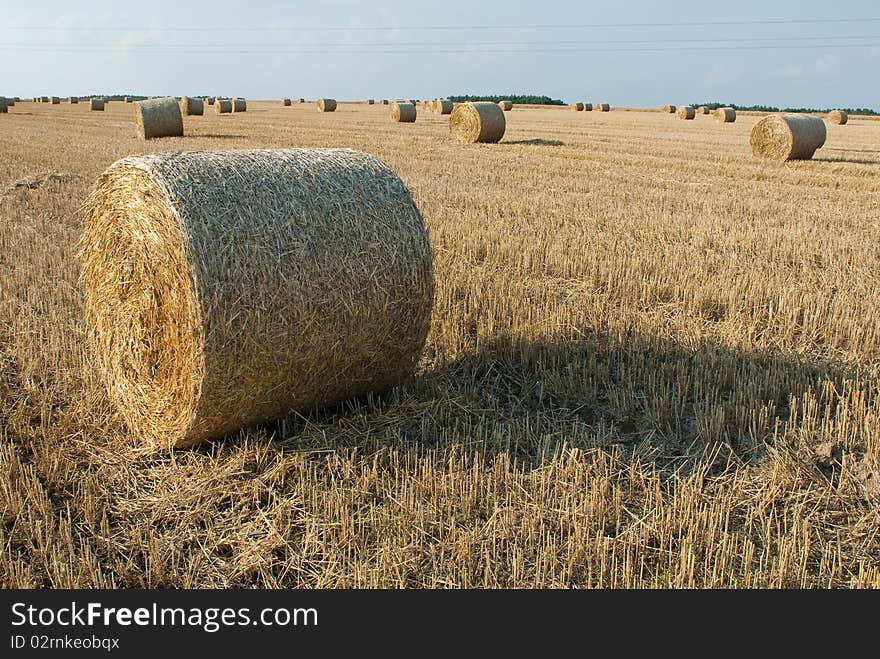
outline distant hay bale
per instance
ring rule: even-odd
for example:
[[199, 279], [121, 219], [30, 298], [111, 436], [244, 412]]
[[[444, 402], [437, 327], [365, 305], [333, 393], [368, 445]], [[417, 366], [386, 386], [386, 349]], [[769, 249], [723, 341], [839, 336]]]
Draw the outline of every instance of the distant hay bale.
[[389, 104], [389, 100], [387, 99], [382, 99], [381, 103], [384, 105], [388, 105]]
[[393, 122], [412, 123], [416, 121], [417, 113], [416, 106], [410, 103], [396, 102], [391, 106], [391, 111], [390, 115]]
[[215, 102], [216, 98], [217, 97], [207, 97], [206, 101], [209, 106], [213, 106]]
[[300, 98], [299, 101], [299, 103], [304, 103], [307, 101], [303, 98]]
[[584, 102], [583, 105], [584, 107], [584, 111], [593, 111], [593, 107], [592, 103], [586, 102]]
[[752, 128], [749, 141], [754, 156], [777, 161], [783, 161], [799, 159], [810, 159], [818, 148], [824, 145], [826, 138], [826, 128], [823, 120], [816, 116], [793, 114], [776, 114], [766, 116], [757, 122]]
[[125, 97], [124, 98], [124, 102], [127, 103], [132, 103], [132, 98], [128, 96], [127, 96]]
[[236, 97], [238, 98], [231, 99], [231, 108], [233, 113], [241, 113], [247, 111], [247, 107], [246, 100], [240, 97]]
[[180, 112], [183, 116], [195, 115], [193, 116], [202, 116], [204, 113], [204, 104], [202, 99], [183, 96], [179, 102]]
[[8, 97], [4, 99], [7, 106], [8, 107], [14, 107], [16, 103], [16, 99], [14, 98], [8, 98]]
[[49, 103], [50, 101], [49, 97], [47, 96], [41, 96], [40, 98], [40, 102], [43, 103]]
[[503, 100], [498, 102], [498, 104], [500, 108], [504, 111], [511, 111], [513, 106], [512, 102], [508, 100]]
[[610, 110], [610, 105], [607, 103], [597, 103], [594, 107], [594, 111], [605, 112], [609, 112]]
[[481, 142], [486, 143], [496, 143], [503, 137], [506, 127], [506, 121], [503, 110], [496, 103], [488, 102], [469, 102], [458, 104], [450, 114], [449, 127], [450, 133], [460, 141], [471, 143]]
[[710, 112], [709, 108], [705, 106], [699, 106], [696, 110], [697, 114], [708, 115]]
[[374, 105], [375, 102], [374, 99], [368, 99], [367, 102], [368, 105]]
[[147, 100], [139, 102], [135, 105], [135, 110], [137, 133], [141, 139], [148, 139], [164, 137], [183, 136], [183, 124], [181, 108], [172, 96]]
[[717, 108], [714, 112], [714, 116], [719, 122], [726, 123], [731, 123], [736, 121], [736, 112], [734, 108], [726, 107], [721, 108]]
[[60, 98], [58, 97], [53, 97], [55, 96], [51, 97], [51, 104], [60, 104]]
[[414, 372], [430, 325], [434, 289], [430, 245], [423, 220], [405, 185], [387, 165], [370, 155], [346, 149], [293, 149], [289, 150], [165, 153], [126, 158], [113, 163], [99, 178], [85, 204], [81, 243], [83, 310], [98, 374], [134, 438], [147, 450], [189, 446], [292, 413], [306, 414], [316, 409], [394, 387]]
[[574, 102], [569, 105], [570, 109], [574, 110], [575, 111], [583, 111], [584, 109], [584, 104], [581, 102]]
[[4, 113], [8, 114], [8, 106], [4, 99], [0, 99], [0, 113]]
[[317, 102], [317, 106], [320, 112], [334, 112], [337, 107], [337, 103], [335, 99], [327, 98], [320, 98]]
[[74, 97], [69, 97], [68, 100], [68, 104], [78, 104], [79, 102], [78, 98]]
[[449, 115], [453, 110], [454, 104], [452, 100], [446, 99], [439, 99], [435, 101], [435, 110], [438, 114], [445, 115]]
[[216, 98], [214, 106], [216, 114], [231, 113], [232, 111], [232, 101], [229, 99], [224, 99]]
[[677, 108], [675, 105], [667, 104], [661, 108], [661, 112], [668, 113], [675, 113], [677, 112]]
[[688, 120], [693, 120], [696, 115], [695, 107], [689, 106], [681, 106], [677, 109], [676, 113], [679, 119]]
[[285, 98], [283, 99], [282, 100], [282, 105], [286, 107], [291, 106], [291, 99], [289, 98]]
[[90, 111], [104, 111], [105, 107], [105, 103], [103, 99], [93, 98], [90, 101]]
[[828, 113], [828, 119], [831, 123], [841, 125], [847, 124], [848, 120], [848, 113], [843, 110], [834, 110]]

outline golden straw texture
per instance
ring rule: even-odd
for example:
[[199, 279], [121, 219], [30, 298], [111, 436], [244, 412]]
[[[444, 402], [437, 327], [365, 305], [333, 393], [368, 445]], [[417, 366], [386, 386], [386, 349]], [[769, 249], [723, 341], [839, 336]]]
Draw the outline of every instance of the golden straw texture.
[[334, 112], [337, 107], [337, 103], [335, 99], [326, 98], [318, 99], [317, 104], [319, 111], [324, 112]]
[[693, 120], [696, 115], [696, 111], [694, 107], [690, 106], [681, 106], [675, 111], [679, 119], [688, 120]]
[[605, 112], [609, 112], [610, 110], [610, 105], [607, 103], [597, 103], [594, 107], [594, 111]]
[[81, 247], [84, 310], [96, 363], [109, 395], [132, 432], [147, 449], [189, 445], [297, 411], [303, 413], [350, 398], [390, 389], [413, 372], [429, 330], [433, 297], [431, 252], [424, 223], [405, 185], [388, 166], [372, 156], [348, 149], [292, 149], [155, 154], [119, 160], [100, 176], [84, 207], [85, 219]]
[[661, 111], [665, 113], [674, 113], [677, 111], [677, 107], [675, 105], [667, 104], [667, 105], [662, 106]]
[[164, 97], [137, 102], [134, 107], [137, 135], [142, 139], [177, 136], [183, 136], [184, 132], [180, 107], [173, 97]]
[[507, 100], [503, 100], [498, 102], [498, 104], [500, 108], [504, 111], [508, 111], [512, 110], [513, 105], [511, 101]]
[[411, 123], [416, 121], [417, 113], [415, 105], [409, 103], [399, 102], [392, 103], [390, 115], [393, 122]]
[[503, 136], [507, 125], [503, 110], [496, 103], [488, 102], [468, 102], [456, 105], [451, 113], [449, 121], [449, 129], [451, 134], [460, 141], [472, 143], [479, 142], [497, 143]]
[[767, 115], [754, 125], [750, 134], [750, 144], [754, 156], [777, 161], [801, 159], [810, 159], [818, 148], [824, 145], [826, 137], [826, 128], [823, 120], [816, 116], [793, 114]]
[[583, 111], [584, 109], [584, 104], [581, 102], [574, 102], [569, 105], [570, 109], [577, 111]]
[[696, 110], [697, 114], [699, 114], [708, 115], [710, 112], [709, 108], [705, 106], [699, 106]]

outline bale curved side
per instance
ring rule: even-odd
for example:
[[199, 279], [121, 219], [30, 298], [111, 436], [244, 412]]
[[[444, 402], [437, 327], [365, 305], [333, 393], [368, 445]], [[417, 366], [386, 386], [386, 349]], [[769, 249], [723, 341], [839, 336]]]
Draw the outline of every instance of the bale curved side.
[[439, 99], [435, 101], [435, 112], [442, 115], [448, 115], [452, 112], [454, 105], [453, 101], [446, 99]]
[[247, 112], [247, 104], [245, 98], [237, 98], [231, 99], [231, 112], [235, 113]]
[[675, 105], [667, 104], [661, 108], [661, 112], [668, 113], [674, 113], [677, 111], [677, 107]]
[[388, 166], [370, 155], [344, 149], [293, 149], [265, 151], [166, 153], [120, 159], [101, 175], [85, 205], [82, 245], [84, 310], [98, 369], [109, 395], [134, 435], [150, 449], [190, 445], [294, 412], [304, 413], [354, 397], [391, 388], [413, 373], [429, 328], [433, 295], [431, 251], [424, 223], [405, 185]]
[[104, 111], [105, 107], [105, 103], [103, 99], [92, 98], [90, 101], [90, 110], [95, 111]]
[[392, 121], [404, 123], [412, 123], [416, 121], [417, 113], [415, 105], [409, 103], [395, 102], [391, 107], [391, 112], [390, 114]]
[[799, 159], [810, 159], [818, 148], [824, 145], [826, 137], [826, 129], [824, 121], [818, 117], [807, 115], [789, 114], [767, 115], [755, 124], [751, 130], [749, 142], [754, 156], [777, 161], [783, 161]]
[[337, 107], [337, 102], [335, 99], [327, 98], [318, 99], [317, 104], [319, 111], [324, 112], [334, 112]]
[[843, 125], [847, 124], [848, 120], [848, 113], [843, 110], [833, 110], [828, 114], [828, 118], [831, 123], [839, 125]]
[[173, 97], [166, 97], [141, 101], [135, 104], [135, 116], [138, 137], [142, 139], [176, 136], [183, 136], [183, 122], [180, 107]]
[[451, 113], [449, 123], [450, 133], [457, 139], [464, 142], [474, 143], [478, 142], [491, 143], [497, 142], [503, 137], [506, 127], [506, 122], [503, 111], [496, 103], [488, 102], [470, 102], [457, 105]]
[[677, 109], [676, 113], [679, 119], [688, 120], [693, 120], [696, 115], [696, 111], [694, 107], [690, 106], [682, 106]]
[[589, 102], [585, 102], [583, 103], [584, 109], [584, 111], [593, 111], [593, 104]]

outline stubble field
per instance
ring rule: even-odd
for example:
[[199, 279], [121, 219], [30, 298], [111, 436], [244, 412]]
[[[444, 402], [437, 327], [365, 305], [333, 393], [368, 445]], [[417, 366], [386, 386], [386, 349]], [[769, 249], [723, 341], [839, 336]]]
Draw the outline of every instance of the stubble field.
[[[847, 126], [828, 126], [828, 141], [811, 161], [779, 165], [751, 159], [747, 133], [757, 117], [741, 114], [735, 124], [719, 124], [706, 115], [687, 122], [656, 112], [513, 108], [501, 145], [461, 145], [449, 139], [446, 118], [420, 110], [416, 124], [393, 124], [384, 105], [341, 104], [336, 113], [320, 114], [312, 105], [249, 102], [246, 114], [184, 118], [187, 136], [144, 143], [135, 138], [131, 105], [109, 102], [107, 111], [21, 102], [0, 118], [0, 586], [24, 587], [880, 587], [880, 121], [853, 116]], [[430, 231], [437, 287], [432, 328], [417, 375], [389, 395], [253, 428], [197, 449], [144, 456], [110, 407], [85, 351], [77, 254], [80, 206], [97, 175], [119, 157], [153, 151], [302, 147], [353, 147], [383, 158], [408, 185]]]

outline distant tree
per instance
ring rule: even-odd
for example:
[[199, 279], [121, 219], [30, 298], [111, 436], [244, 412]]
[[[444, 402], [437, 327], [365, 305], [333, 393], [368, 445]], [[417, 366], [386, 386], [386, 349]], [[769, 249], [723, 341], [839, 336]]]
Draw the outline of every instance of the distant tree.
[[564, 101], [557, 99], [553, 99], [544, 95], [533, 95], [511, 94], [509, 95], [452, 95], [445, 97], [454, 102], [464, 102], [481, 101], [498, 102], [504, 100], [508, 100], [515, 104], [526, 105], [565, 105]]
[[859, 115], [880, 116], [880, 113], [870, 108], [792, 108], [788, 107], [781, 109], [777, 107], [760, 105], [753, 105], [747, 106], [730, 103], [708, 102], [702, 103], [695, 103], [694, 107], [704, 106], [710, 109], [715, 109], [719, 107], [730, 107], [736, 110], [750, 111], [773, 112], [812, 113], [827, 113], [834, 109], [840, 109], [845, 111], [851, 115]]

